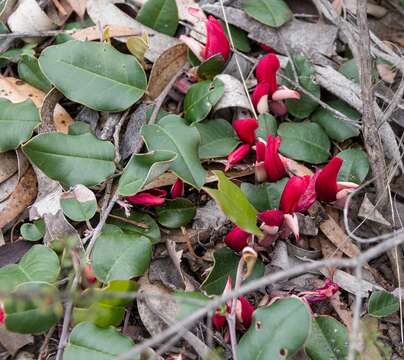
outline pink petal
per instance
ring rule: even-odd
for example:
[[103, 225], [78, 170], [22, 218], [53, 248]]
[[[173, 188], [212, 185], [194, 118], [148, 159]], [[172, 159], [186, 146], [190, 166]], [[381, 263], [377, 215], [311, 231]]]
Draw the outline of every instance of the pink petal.
[[286, 105], [281, 101], [270, 101], [269, 104], [269, 108], [271, 112], [272, 113], [277, 116], [283, 116], [287, 114], [288, 110]]
[[225, 171], [227, 171], [232, 167], [243, 159], [247, 156], [250, 150], [251, 146], [247, 144], [244, 144], [240, 146], [235, 150], [228, 155], [227, 160], [227, 164], [225, 168]]
[[289, 89], [285, 87], [282, 87], [278, 89], [272, 94], [272, 100], [275, 101], [281, 101], [289, 99], [300, 99], [300, 95], [297, 91]]
[[262, 58], [259, 62], [256, 68], [256, 76], [258, 83], [265, 82], [269, 83], [269, 92], [268, 94], [271, 99], [273, 93], [277, 90], [278, 86], [277, 83], [276, 74], [279, 68], [280, 68], [280, 64], [279, 59], [276, 54], [270, 53]]
[[227, 234], [224, 240], [225, 243], [228, 247], [237, 252], [241, 252], [248, 244], [248, 241], [251, 235], [240, 228], [236, 226], [229, 232]]
[[[252, 102], [254, 106], [260, 114], [261, 113], [268, 112], [268, 103], [269, 83], [267, 82], [261, 82], [263, 83], [258, 83], [253, 92], [251, 98]], [[259, 107], [262, 110], [258, 110]], [[266, 110], [265, 112], [265, 108], [266, 106]]]
[[305, 190], [299, 199], [297, 206], [296, 204], [295, 212], [299, 212], [303, 213], [310, 208], [317, 198], [317, 194], [315, 188], [316, 180], [319, 174], [317, 171], [314, 175], [310, 176], [306, 176], [304, 177], [306, 181], [307, 185], [306, 189]]
[[258, 121], [254, 118], [241, 118], [243, 119], [238, 119], [233, 121], [232, 125], [237, 134], [241, 141], [242, 141], [250, 145], [254, 145], [256, 138], [255, 130], [259, 127]]
[[177, 178], [175, 183], [173, 185], [170, 192], [171, 194], [171, 198], [174, 199], [180, 197], [182, 197], [184, 194], [184, 182], [179, 178]]
[[278, 153], [281, 142], [280, 137], [273, 137], [271, 133], [268, 138], [266, 149], [264, 165], [265, 165], [265, 169], [267, 173], [268, 179], [273, 182], [281, 179], [286, 176], [286, 171], [282, 161]]
[[0, 302], [0, 325], [3, 325], [5, 321], [5, 312], [2, 304]]
[[289, 230], [290, 229], [292, 231], [297, 241], [298, 240], [300, 239], [299, 228], [298, 220], [296, 214], [285, 214], [284, 217], [285, 224]]
[[209, 16], [206, 23], [207, 37], [207, 42], [204, 50], [202, 55], [204, 59], [208, 59], [215, 55], [220, 54], [222, 55], [225, 61], [227, 61], [229, 57], [230, 53], [230, 48], [229, 41], [221, 25], [213, 16]]
[[256, 162], [255, 165], [255, 178], [258, 183], [260, 183], [264, 182], [268, 180], [267, 173], [265, 169], [265, 167], [264, 162]]
[[337, 157], [333, 157], [328, 163], [320, 172], [315, 185], [315, 189], [317, 193], [319, 199], [326, 202], [332, 202], [336, 200], [336, 195], [338, 191], [337, 183], [336, 179], [339, 171], [342, 165], [343, 161], [342, 159]]
[[196, 40], [191, 37], [183, 35], [182, 35], [178, 38], [184, 43], [185, 43], [198, 59], [202, 62], [205, 60], [204, 55], [203, 55], [205, 50], [204, 46]]
[[[97, 280], [97, 279], [94, 273], [91, 265], [87, 265], [84, 269], [84, 273], [86, 281], [91, 284], [95, 283]], [[0, 322], [1, 324], [1, 320]]]

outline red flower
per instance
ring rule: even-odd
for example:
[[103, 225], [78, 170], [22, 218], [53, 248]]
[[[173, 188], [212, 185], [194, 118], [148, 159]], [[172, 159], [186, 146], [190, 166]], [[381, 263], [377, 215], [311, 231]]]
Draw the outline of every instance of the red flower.
[[258, 83], [253, 92], [251, 96], [251, 101], [252, 99], [253, 104], [259, 113], [261, 114], [269, 111], [268, 100], [268, 95], [270, 87], [269, 83], [267, 82], [261, 82], [263, 83]]
[[171, 198], [174, 199], [180, 197], [182, 197], [184, 194], [184, 182], [179, 178], [177, 178], [175, 182], [171, 188], [170, 195], [171, 193]]
[[256, 76], [258, 83], [267, 83], [269, 87], [268, 95], [271, 99], [273, 93], [277, 90], [278, 86], [277, 83], [276, 74], [280, 67], [279, 59], [276, 54], [270, 53], [262, 58], [259, 62], [256, 68]]
[[333, 157], [325, 167], [317, 172], [317, 179], [315, 185], [315, 189], [317, 193], [319, 199], [326, 202], [335, 202], [336, 206], [342, 207], [344, 206], [348, 194], [354, 189], [358, 187], [358, 184], [353, 183], [349, 182], [337, 182], [337, 177], [340, 169], [343, 163], [342, 159], [337, 157]]
[[264, 165], [269, 181], [277, 181], [285, 177], [286, 173], [285, 167], [279, 155], [279, 149], [281, 142], [280, 137], [274, 137], [270, 134], [268, 137], [268, 141], [266, 147]]
[[227, 160], [227, 165], [226, 163], [225, 171], [227, 171], [236, 164], [246, 157], [250, 150], [251, 146], [248, 144], [242, 144], [242, 145], [228, 155]]
[[233, 127], [241, 141], [250, 145], [254, 144], [256, 140], [256, 135], [255, 131], [259, 126], [258, 121], [254, 118], [241, 118], [243, 119], [234, 120], [233, 123]]
[[0, 302], [0, 325], [3, 325], [5, 321], [5, 312], [2, 304]]
[[258, 215], [258, 219], [264, 223], [268, 226], [274, 227], [278, 227], [279, 229], [283, 223], [284, 219], [284, 215], [282, 211], [274, 209], [275, 210], [268, 210], [264, 212], [262, 212]]
[[166, 195], [167, 195], [167, 191], [166, 191], [162, 189], [154, 188], [156, 189], [152, 189], [147, 192], [141, 192], [137, 194], [130, 196], [129, 195], [126, 199], [131, 203], [137, 205], [149, 206], [160, 205], [164, 204]]
[[230, 53], [230, 45], [226, 35], [222, 26], [213, 16], [209, 16], [207, 22], [206, 20], [207, 40], [206, 45], [204, 46], [193, 38], [187, 36], [181, 35], [180, 40], [184, 42], [192, 51], [196, 55], [200, 61], [206, 60], [218, 54], [222, 55], [225, 61], [227, 61], [229, 57]]
[[236, 226], [229, 232], [228, 232], [224, 240], [225, 244], [233, 250], [237, 252], [241, 252], [245, 246], [246, 247], [248, 245], [248, 241], [250, 237], [250, 234], [246, 232], [237, 226]]
[[[226, 322], [226, 316], [229, 311], [230, 310], [225, 309], [225, 310], [220, 308], [218, 309], [217, 309], [215, 313], [212, 317], [212, 324], [214, 328], [218, 331], [225, 326]], [[226, 307], [227, 309], [227, 305], [225, 305]]]
[[97, 279], [94, 273], [91, 265], [87, 265], [84, 269], [84, 275], [87, 282], [91, 284], [95, 283], [97, 280]]
[[245, 328], [249, 328], [252, 322], [252, 316], [254, 311], [254, 307], [253, 306], [245, 297], [241, 296], [238, 299], [236, 311], [236, 316], [240, 323], [242, 323]]
[[299, 296], [303, 297], [310, 303], [314, 303], [322, 301], [333, 296], [339, 289], [339, 288], [338, 284], [334, 283], [331, 279], [327, 278], [324, 283], [323, 287], [317, 289], [313, 291], [306, 291], [299, 294]]

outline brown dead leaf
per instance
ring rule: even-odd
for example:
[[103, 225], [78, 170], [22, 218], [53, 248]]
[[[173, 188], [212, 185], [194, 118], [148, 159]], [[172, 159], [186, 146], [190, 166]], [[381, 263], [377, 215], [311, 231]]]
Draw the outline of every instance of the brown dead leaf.
[[1, 153], [0, 156], [0, 184], [7, 180], [8, 179], [18, 171], [18, 163], [17, 158], [14, 151], [8, 151], [10, 152]]
[[10, 264], [18, 263], [22, 257], [27, 253], [34, 244], [33, 242], [21, 240], [19, 240], [12, 243], [7, 243], [1, 246], [0, 247], [0, 268]]
[[0, 342], [2, 346], [6, 349], [11, 356], [14, 356], [17, 352], [20, 349], [26, 345], [31, 344], [32, 344], [34, 340], [33, 335], [12, 333], [6, 330], [7, 329], [0, 328]]
[[[76, 30], [71, 36], [76, 39], [84, 41], [85, 40], [99, 40], [102, 35], [98, 26], [93, 26], [87, 28]], [[130, 36], [139, 35], [139, 33], [136, 29], [124, 26], [110, 25], [109, 28], [109, 37], [113, 38], [114, 37], [125, 37]]]
[[[36, 106], [40, 109], [44, 100], [46, 94], [40, 90], [16, 78], [0, 76], [0, 96], [14, 102], [21, 102], [30, 99], [34, 102]], [[63, 107], [57, 104], [53, 116], [53, 120], [56, 130], [60, 132], [67, 133], [68, 131], [68, 126], [73, 123], [73, 120]]]
[[350, 332], [352, 331], [352, 314], [345, 303], [341, 301], [340, 296], [340, 292], [337, 292], [329, 299], [331, 304], [341, 320], [343, 322]]
[[0, 204], [0, 229], [13, 220], [19, 215], [35, 200], [37, 193], [37, 180], [33, 168], [29, 167], [18, 183], [15, 189], [8, 199]]
[[187, 46], [181, 43], [180, 44], [176, 44], [171, 47], [163, 52], [156, 61], [152, 69], [149, 81], [147, 93], [148, 93], [148, 99], [153, 100], [159, 96], [162, 91], [171, 80], [174, 74], [178, 72], [184, 65], [187, 61]]
[[376, 68], [381, 78], [381, 79], [390, 84], [393, 84], [395, 79], [396, 73], [397, 72], [393, 71], [391, 66], [387, 64], [376, 64]]
[[75, 12], [81, 17], [79, 18], [83, 18], [86, 10], [87, 0], [66, 0], [70, 5]]

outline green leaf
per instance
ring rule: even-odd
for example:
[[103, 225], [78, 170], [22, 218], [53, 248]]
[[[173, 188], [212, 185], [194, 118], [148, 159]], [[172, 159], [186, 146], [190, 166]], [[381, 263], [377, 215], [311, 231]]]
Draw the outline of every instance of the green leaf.
[[161, 206], [156, 206], [156, 211], [158, 216], [157, 221], [165, 227], [172, 229], [181, 228], [179, 227], [184, 226], [187, 224], [195, 217], [196, 213], [196, 207], [192, 202], [187, 199], [182, 198], [178, 198], [173, 200], [166, 200], [165, 204]]
[[267, 360], [290, 359], [303, 346], [310, 333], [311, 323], [311, 316], [309, 310], [308, 305], [301, 300], [295, 297], [277, 300], [269, 306], [264, 308], [260, 308], [254, 311], [252, 324], [246, 334], [240, 340], [237, 350], [238, 358], [245, 360]]
[[337, 180], [345, 182], [353, 182], [359, 184], [361, 184], [366, 177], [369, 171], [369, 164], [367, 154], [363, 150], [359, 149], [349, 149], [341, 152], [336, 156], [344, 160], [341, 168], [338, 174]]
[[10, 264], [0, 268], [0, 290], [6, 292], [12, 291], [18, 285], [25, 282], [37, 281], [53, 283], [57, 280], [60, 270], [60, 266], [58, 257], [54, 251], [43, 245], [34, 245], [21, 259], [18, 264]]
[[[350, 123], [339, 118], [331, 112], [323, 108], [320, 108], [315, 111], [311, 117], [312, 121], [318, 123], [325, 131], [330, 138], [336, 141], [341, 142], [353, 137], [359, 136], [360, 132], [358, 128], [355, 127]], [[327, 103], [331, 106], [331, 107], [342, 113], [352, 120], [356, 121], [360, 119], [361, 115], [347, 104], [340, 100], [334, 100]]]
[[18, 64], [18, 74], [21, 79], [35, 87], [45, 92], [45, 93], [49, 92], [52, 88], [52, 86], [48, 80], [42, 72], [39, 66], [38, 59], [31, 55], [23, 54], [19, 63]]
[[[317, 98], [320, 98], [321, 93], [320, 90], [320, 86], [314, 82], [315, 72], [309, 61], [302, 55], [294, 55], [293, 58], [294, 65], [298, 76], [298, 81], [301, 86]], [[303, 93], [300, 93], [300, 99], [298, 100], [294, 99], [286, 100], [286, 104], [288, 109], [288, 112], [297, 118], [302, 119], [306, 118], [318, 107], [318, 103]], [[294, 80], [294, 74], [292, 65], [289, 61], [285, 69], [285, 74], [289, 79]], [[293, 85], [286, 80], [285, 83], [289, 88], [295, 89]]]
[[311, 360], [344, 360], [348, 357], [349, 343], [349, 335], [346, 327], [332, 317], [330, 316], [318, 316], [313, 319], [311, 333], [305, 345], [305, 351]]
[[[153, 244], [160, 242], [161, 238], [160, 231], [159, 227], [153, 218], [149, 215], [145, 213], [138, 212], [132, 211], [130, 216], [127, 218], [123, 210], [112, 210], [111, 215], [115, 216], [119, 216], [122, 220], [116, 218], [110, 217], [108, 220], [108, 224], [112, 224], [118, 226], [125, 232], [133, 233], [135, 234], [142, 235], [150, 239]], [[136, 224], [142, 224], [143, 227], [135, 225]]]
[[277, 127], [278, 127], [276, 119], [271, 114], [267, 113], [264, 113], [259, 115], [258, 119], [259, 127], [260, 128], [256, 129], [256, 134], [257, 138], [260, 138], [266, 141], [268, 137], [268, 135], [273, 134], [271, 135], [276, 136], [277, 132]]
[[234, 223], [244, 230], [258, 236], [262, 234], [256, 224], [257, 220], [256, 219], [257, 213], [255, 209], [248, 200], [245, 194], [233, 182], [228, 179], [222, 171], [212, 171], [218, 178], [218, 190], [204, 187], [204, 189], [218, 204], [227, 217]]
[[42, 53], [39, 59], [39, 64], [42, 71], [51, 83], [69, 99], [98, 111], [119, 112], [127, 109], [143, 96], [147, 83], [143, 68], [134, 56], [121, 53], [106, 43], [83, 41], [69, 41], [62, 44], [47, 47]]
[[4, 302], [4, 309], [6, 314], [5, 325], [8, 331], [26, 334], [37, 334], [42, 333], [48, 330], [58, 322], [63, 313], [63, 308], [59, 296], [57, 288], [45, 282], [35, 281], [24, 283], [18, 286], [15, 291], [8, 296]]
[[268, 26], [277, 28], [281, 26], [293, 18], [293, 14], [287, 5], [283, 0], [243, 0], [242, 5], [243, 10], [251, 17]]
[[212, 109], [215, 104], [219, 101], [222, 96], [224, 92], [224, 86], [223, 82], [218, 79], [213, 80], [215, 81], [203, 81], [195, 84], [191, 86], [186, 95], [184, 101], [184, 117], [190, 122], [199, 122], [205, 119], [208, 115]]
[[385, 317], [390, 315], [398, 311], [399, 307], [399, 303], [397, 299], [391, 294], [385, 291], [373, 291], [369, 299], [368, 306], [368, 313], [375, 317]]
[[168, 170], [170, 166], [177, 156], [175, 152], [160, 150], [156, 150], [148, 153], [140, 154], [133, 154], [122, 174], [119, 180], [118, 187], [118, 193], [123, 196], [128, 196], [133, 195], [142, 189], [143, 186]]
[[173, 36], [176, 32], [178, 24], [178, 11], [177, 7], [176, 0], [147, 0], [147, 1], [140, 10], [137, 15], [136, 20], [145, 25], [155, 30], [168, 35]]
[[110, 142], [98, 140], [94, 135], [87, 133], [80, 135], [68, 135], [60, 133], [52, 132], [41, 134], [35, 137], [23, 146], [23, 150], [26, 156], [49, 177], [53, 179], [61, 182], [67, 186], [73, 186], [79, 184], [90, 186], [96, 185], [104, 181], [115, 172], [114, 158], [115, 154], [114, 147]]
[[93, 192], [83, 185], [77, 185], [69, 191], [62, 193], [60, 197], [60, 205], [65, 215], [70, 219], [76, 221], [85, 221], [91, 219], [95, 215], [97, 207], [97, 203], [96, 198]]
[[22, 56], [23, 55], [27, 55], [34, 56], [34, 50], [32, 50], [36, 47], [37, 43], [33, 43], [31, 44], [27, 44], [20, 48], [18, 48], [10, 49], [0, 54], [0, 67], [7, 65], [9, 61], [10, 62], [16, 63], [20, 61]]
[[34, 129], [39, 125], [41, 121], [38, 110], [34, 103], [30, 99], [19, 103], [13, 103], [5, 98], [0, 98], [0, 153], [18, 148], [20, 145], [31, 137]]
[[37, 241], [43, 238], [43, 237], [45, 233], [45, 225], [44, 220], [40, 219], [38, 220], [34, 220], [33, 223], [25, 223], [20, 227], [20, 231], [21, 235], [25, 240], [32, 241]]
[[[246, 32], [239, 28], [230, 24], [229, 23], [230, 33], [231, 33], [233, 42], [236, 49], [242, 52], [249, 53], [251, 50], [251, 48], [248, 36]], [[229, 38], [227, 27], [223, 21], [219, 20], [226, 35]]]
[[[98, 300], [92, 304], [87, 308], [82, 308], [78, 307], [74, 309], [74, 319], [76, 323], [87, 321], [93, 322], [95, 324], [100, 327], [107, 327], [111, 325], [116, 326], [120, 326], [125, 314], [125, 306], [131, 303], [134, 299], [130, 298], [125, 298], [125, 293], [137, 291], [138, 285], [136, 282], [128, 280], [114, 280], [109, 283], [108, 286], [102, 289], [94, 289], [95, 295]], [[111, 297], [107, 295], [112, 292], [114, 295], [121, 293], [122, 297]]]
[[289, 178], [285, 178], [276, 182], [259, 184], [257, 185], [251, 184], [246, 182], [241, 184], [241, 190], [247, 197], [250, 203], [260, 212], [272, 209], [278, 209], [281, 196], [284, 188]]
[[[203, 283], [201, 288], [210, 295], [220, 295], [223, 291], [229, 276], [235, 281], [236, 277], [237, 269], [240, 257], [227, 247], [214, 251], [214, 264], [213, 268]], [[265, 267], [261, 260], [258, 258], [252, 273], [245, 283], [261, 277], [264, 275]]]
[[223, 57], [221, 54], [217, 54], [204, 61], [198, 66], [197, 73], [198, 79], [203, 80], [212, 80], [214, 77], [222, 72], [225, 66], [225, 62]]
[[[93, 324], [88, 322], [84, 322], [74, 327], [70, 335], [69, 340], [63, 355], [63, 360], [113, 360], [120, 355], [125, 353], [132, 349], [134, 345], [133, 341], [128, 337], [121, 335], [119, 331], [113, 327], [105, 328], [100, 328]], [[132, 360], [138, 360], [140, 359], [139, 355], [135, 355], [129, 359]]]
[[92, 258], [93, 270], [97, 278], [102, 282], [106, 283], [112, 280], [127, 280], [144, 274], [148, 267], [151, 259], [152, 244], [148, 238], [132, 233], [122, 231], [118, 226], [112, 225], [106, 225], [96, 242], [92, 254]]
[[141, 132], [145, 140], [148, 150], [164, 150], [171, 151], [177, 154], [177, 157], [171, 165], [171, 170], [179, 177], [187, 183], [199, 189], [204, 185], [206, 172], [201, 165], [198, 154], [200, 141], [200, 135], [195, 127], [191, 127], [186, 124], [185, 120], [175, 115], [169, 115], [161, 119], [158, 124], [143, 126]]
[[81, 135], [87, 133], [92, 133], [90, 124], [87, 123], [82, 121], [75, 121], [69, 125], [68, 130], [68, 134], [71, 135]]
[[330, 149], [330, 141], [327, 135], [318, 124], [307, 122], [302, 123], [282, 123], [278, 130], [278, 135], [280, 135], [282, 140], [280, 150], [281, 153], [286, 156], [295, 160], [299, 160], [314, 164], [320, 164], [326, 162], [330, 155], [329, 151]]
[[231, 124], [227, 121], [223, 119], [214, 119], [195, 124], [195, 126], [199, 132], [201, 139], [201, 143], [199, 149], [199, 157], [202, 159], [209, 159], [226, 156], [237, 147], [240, 142], [239, 138], [236, 135]]

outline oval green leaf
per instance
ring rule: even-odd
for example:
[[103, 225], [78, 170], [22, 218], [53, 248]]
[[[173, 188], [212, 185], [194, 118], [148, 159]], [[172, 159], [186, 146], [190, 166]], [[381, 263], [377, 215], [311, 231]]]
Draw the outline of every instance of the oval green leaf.
[[331, 154], [329, 153], [330, 147], [330, 141], [327, 135], [318, 124], [307, 122], [305, 123], [282, 123], [278, 130], [278, 135], [280, 135], [282, 140], [280, 150], [281, 153], [286, 156], [295, 160], [299, 160], [314, 164], [320, 164], [326, 162]]
[[106, 225], [96, 242], [91, 256], [92, 260], [93, 270], [97, 278], [104, 283], [110, 282], [112, 280], [128, 280], [134, 277], [143, 275], [149, 265], [151, 258], [152, 244], [148, 238], [133, 233], [123, 232], [119, 227], [112, 225]]
[[337, 179], [338, 181], [353, 182], [359, 184], [361, 184], [366, 177], [369, 171], [369, 164], [367, 154], [363, 150], [359, 149], [349, 149], [341, 152], [336, 156], [343, 159], [343, 164], [339, 171]]
[[187, 224], [195, 217], [196, 213], [196, 207], [192, 202], [187, 199], [181, 198], [171, 200], [166, 200], [165, 204], [161, 206], [156, 207], [156, 211], [158, 216], [157, 221], [162, 225], [167, 228], [174, 229], [179, 228]]
[[242, 5], [243, 10], [250, 16], [255, 19], [264, 24], [276, 28], [281, 26], [293, 18], [293, 14], [287, 5], [283, 0], [243, 0]]
[[253, 321], [248, 331], [241, 339], [237, 349], [238, 358], [245, 360], [275, 360], [292, 358], [295, 353], [303, 346], [310, 333], [311, 325], [311, 316], [309, 310], [308, 305], [298, 298], [292, 297], [277, 300], [268, 307], [256, 309], [253, 315]]
[[199, 65], [197, 71], [197, 75], [199, 80], [212, 80], [214, 77], [222, 72], [225, 66], [225, 62], [223, 56], [220, 54], [216, 54], [203, 62]]
[[256, 226], [257, 218], [256, 220], [257, 213], [255, 209], [248, 200], [246, 196], [237, 185], [235, 185], [232, 181], [228, 179], [222, 171], [212, 171], [218, 178], [218, 189], [204, 188], [204, 189], [218, 204], [227, 217], [234, 223], [244, 230], [252, 234], [259, 236], [261, 235], [261, 230]]
[[121, 53], [108, 44], [99, 42], [79, 41], [74, 40], [58, 45], [47, 47], [42, 53], [39, 59], [39, 64], [42, 71], [51, 83], [69, 99], [98, 111], [119, 112], [127, 109], [143, 96], [147, 83], [146, 76], [142, 67], [134, 56]]
[[195, 127], [191, 127], [186, 124], [185, 120], [175, 115], [167, 115], [156, 124], [143, 126], [141, 133], [149, 150], [164, 150], [174, 152], [177, 156], [170, 168], [179, 177], [187, 183], [198, 189], [202, 187], [205, 181], [206, 172], [200, 162], [198, 152], [199, 154], [200, 135]]
[[97, 203], [96, 198], [93, 192], [83, 185], [77, 185], [69, 191], [62, 193], [60, 197], [60, 205], [62, 209], [64, 214], [70, 219], [76, 221], [85, 221], [91, 219], [95, 215], [97, 207]]
[[38, 59], [31, 55], [27, 54], [23, 54], [19, 63], [18, 64], [18, 74], [21, 79], [35, 87], [47, 93], [52, 89], [52, 85], [44, 75], [41, 70], [39, 66]]
[[[311, 117], [311, 121], [318, 123], [325, 131], [330, 138], [336, 141], [341, 142], [353, 137], [359, 136], [360, 132], [359, 129], [348, 122], [339, 118], [328, 110], [323, 108], [320, 108], [315, 111]], [[335, 100], [328, 102], [328, 105], [347, 116], [349, 118], [354, 121], [358, 121], [361, 117], [360, 113], [359, 113], [344, 102], [340, 100]]]
[[[227, 247], [214, 251], [214, 265], [208, 276], [200, 287], [210, 295], [218, 295], [222, 294], [229, 276], [235, 281], [237, 272], [237, 268], [240, 260], [240, 256], [236, 254], [230, 249]], [[245, 283], [261, 277], [264, 275], [265, 267], [261, 260], [258, 258], [252, 273], [249, 278], [246, 279]]]
[[201, 143], [199, 149], [199, 157], [202, 159], [211, 159], [219, 157], [224, 157], [234, 150], [240, 142], [239, 138], [236, 135], [230, 123], [223, 119], [214, 119], [198, 123], [195, 126], [199, 132], [201, 139]]
[[38, 110], [34, 103], [30, 99], [19, 103], [13, 103], [5, 98], [0, 98], [0, 152], [4, 152], [9, 150], [13, 150], [19, 147], [20, 145], [31, 137], [34, 129], [39, 125], [41, 121]]
[[27, 157], [49, 177], [55, 180], [59, 181], [67, 186], [73, 186], [78, 184], [82, 184], [86, 186], [91, 186], [99, 184], [114, 173], [115, 169], [114, 159], [115, 155], [114, 146], [110, 142], [98, 140], [94, 135], [87, 133], [80, 135], [69, 135], [53, 132], [41, 134], [35, 137], [23, 146], [23, 150]]
[[43, 245], [34, 245], [21, 259], [18, 264], [10, 264], [5, 266], [0, 269], [0, 290], [7, 292], [12, 291], [18, 285], [25, 282], [38, 281], [52, 283], [57, 280], [60, 270], [60, 266], [58, 257], [54, 251]]
[[178, 10], [176, 0], [147, 0], [147, 1], [140, 10], [137, 15], [136, 20], [145, 25], [155, 30], [168, 35], [173, 36], [176, 32], [178, 24]]
[[136, 194], [143, 186], [168, 170], [170, 166], [177, 156], [173, 151], [156, 150], [148, 153], [140, 154], [133, 154], [133, 155], [126, 166], [119, 180], [118, 187], [118, 193], [123, 196], [128, 196]]
[[312, 331], [305, 345], [305, 351], [311, 360], [344, 360], [348, 358], [349, 342], [349, 335], [346, 327], [332, 317], [330, 316], [318, 316], [313, 319], [312, 326]]
[[258, 119], [259, 127], [260, 128], [256, 129], [256, 134], [257, 138], [260, 138], [266, 141], [267, 141], [267, 139], [268, 135], [273, 134], [271, 135], [275, 136], [277, 135], [277, 131], [278, 125], [276, 119], [271, 114], [267, 113], [264, 113], [259, 115]]
[[203, 120], [207, 117], [214, 106], [220, 99], [224, 92], [224, 85], [222, 81], [218, 79], [211, 81], [203, 81], [195, 84], [191, 86], [186, 95], [184, 101], [184, 116], [188, 122], [199, 122]]
[[[58, 292], [57, 288], [45, 282], [27, 282], [19, 285], [13, 293], [4, 300], [4, 309], [6, 314], [5, 325], [9, 331], [25, 334], [37, 334], [42, 333], [48, 330], [58, 322], [63, 313], [63, 309]], [[29, 296], [26, 296], [28, 292]]]
[[[69, 340], [63, 355], [63, 360], [111, 360], [115, 359], [120, 355], [127, 352], [133, 348], [134, 344], [132, 340], [128, 337], [121, 335], [119, 331], [113, 327], [101, 328], [89, 322], [84, 322], [74, 327], [70, 335]], [[141, 358], [137, 355], [130, 358], [130, 360], [138, 360]]]
[[383, 317], [388, 316], [398, 311], [399, 307], [399, 301], [391, 294], [385, 291], [373, 291], [369, 299], [368, 310], [369, 314], [375, 317]]
[[[314, 82], [315, 72], [310, 62], [302, 55], [294, 55], [293, 58], [294, 65], [298, 76], [298, 81], [301, 86], [317, 98], [320, 98], [321, 93], [320, 90], [320, 86]], [[300, 93], [300, 100], [292, 99], [286, 101], [288, 112], [299, 119], [305, 119], [318, 107], [318, 103], [305, 94]], [[285, 69], [285, 74], [289, 79], [294, 80], [294, 74], [292, 65], [289, 61]], [[296, 88], [285, 79], [285, 84], [290, 88], [294, 89]]]
[[34, 220], [33, 223], [25, 223], [20, 227], [20, 231], [21, 235], [25, 240], [32, 241], [37, 241], [41, 239], [42, 239], [45, 234], [45, 224], [43, 219], [38, 219], [40, 220]]

